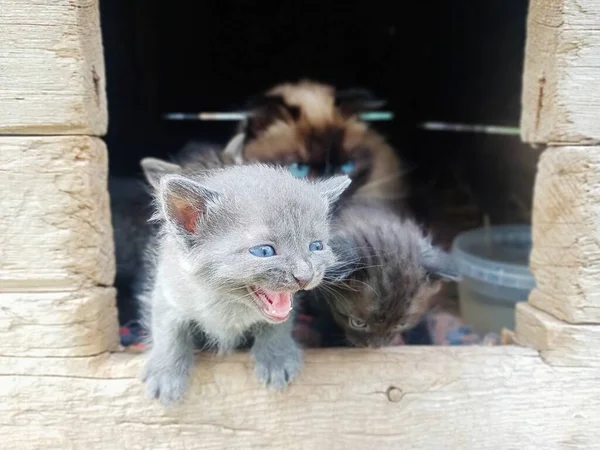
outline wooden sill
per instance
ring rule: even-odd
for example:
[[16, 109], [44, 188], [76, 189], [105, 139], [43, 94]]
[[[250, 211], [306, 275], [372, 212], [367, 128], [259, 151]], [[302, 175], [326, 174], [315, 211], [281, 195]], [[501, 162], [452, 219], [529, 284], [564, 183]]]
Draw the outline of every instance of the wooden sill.
[[242, 353], [223, 358], [200, 355], [188, 394], [180, 405], [167, 409], [144, 397], [143, 386], [137, 376], [146, 356], [122, 353], [70, 358], [1, 358], [0, 415], [7, 448], [170, 448], [243, 448], [247, 447], [288, 448], [556, 448], [557, 443], [595, 445], [599, 425], [600, 389], [598, 368], [550, 366], [534, 350], [514, 346], [474, 347], [401, 347], [378, 350], [334, 349], [306, 351], [304, 372], [286, 392], [270, 392], [257, 383], [247, 354]]

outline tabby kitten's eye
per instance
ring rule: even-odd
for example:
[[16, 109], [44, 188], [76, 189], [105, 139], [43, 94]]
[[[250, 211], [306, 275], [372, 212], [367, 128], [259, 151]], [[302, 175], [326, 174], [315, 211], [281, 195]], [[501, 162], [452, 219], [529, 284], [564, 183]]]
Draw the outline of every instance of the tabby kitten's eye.
[[309, 249], [311, 252], [323, 250], [324, 246], [322, 242], [323, 241], [314, 241], [309, 245]]
[[349, 317], [349, 322], [350, 326], [356, 329], [362, 329], [366, 328], [366, 322], [352, 317]]
[[300, 163], [294, 162], [296, 163], [292, 163], [287, 166], [290, 173], [296, 177], [300, 178], [304, 178], [308, 176], [309, 172], [309, 166], [306, 164]]
[[259, 245], [261, 246], [256, 246], [249, 249], [249, 252], [253, 255], [259, 257], [270, 257], [275, 255], [276, 254], [275, 250], [272, 246], [268, 245]]
[[355, 168], [355, 162], [353, 161], [348, 161], [346, 162], [340, 166], [340, 170], [342, 173], [347, 175], [353, 172]]
[[439, 280], [440, 277], [437, 274], [429, 273], [430, 272], [426, 273], [425, 278], [426, 283], [432, 283]]

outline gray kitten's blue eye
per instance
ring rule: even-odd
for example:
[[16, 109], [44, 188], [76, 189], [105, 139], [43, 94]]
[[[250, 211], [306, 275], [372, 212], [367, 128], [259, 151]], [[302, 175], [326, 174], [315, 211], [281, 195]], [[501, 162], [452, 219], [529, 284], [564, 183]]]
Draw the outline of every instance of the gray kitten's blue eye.
[[323, 246], [324, 248], [322, 241], [313, 241], [309, 246], [309, 250], [312, 251], [318, 251], [323, 250]]
[[287, 166], [289, 171], [296, 177], [300, 178], [304, 178], [308, 176], [309, 172], [309, 167], [307, 164], [297, 163], [292, 163]]
[[345, 174], [349, 174], [353, 172], [355, 167], [355, 162], [353, 161], [347, 161], [347, 162], [341, 165], [340, 168], [341, 172]]
[[276, 254], [275, 250], [272, 246], [268, 245], [259, 245], [261, 246], [256, 246], [249, 249], [249, 252], [253, 255], [259, 257], [270, 257], [275, 255]]

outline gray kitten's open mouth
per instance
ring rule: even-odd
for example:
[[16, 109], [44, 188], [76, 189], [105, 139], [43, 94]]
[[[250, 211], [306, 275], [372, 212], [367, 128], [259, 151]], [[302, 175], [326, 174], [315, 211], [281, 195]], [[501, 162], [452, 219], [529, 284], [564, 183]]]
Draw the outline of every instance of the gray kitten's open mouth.
[[264, 316], [272, 321], [279, 322], [285, 321], [289, 316], [292, 309], [292, 292], [280, 292], [268, 291], [251, 285], [248, 289], [260, 310]]

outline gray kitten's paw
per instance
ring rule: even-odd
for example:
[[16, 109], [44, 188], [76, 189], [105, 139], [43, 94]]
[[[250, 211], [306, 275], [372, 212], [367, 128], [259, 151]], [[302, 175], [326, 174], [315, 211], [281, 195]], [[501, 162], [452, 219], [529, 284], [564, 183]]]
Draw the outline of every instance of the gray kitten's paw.
[[256, 376], [266, 387], [279, 390], [285, 388], [300, 373], [302, 365], [302, 352], [294, 342], [293, 345], [288, 346], [284, 352], [280, 349], [270, 352], [265, 350], [253, 354], [256, 363]]
[[189, 377], [188, 370], [182, 370], [181, 368], [152, 364], [151, 359], [147, 364], [145, 369], [141, 377], [146, 386], [146, 393], [149, 398], [153, 399], [157, 399], [165, 406], [169, 406], [177, 402], [183, 395], [187, 388]]

